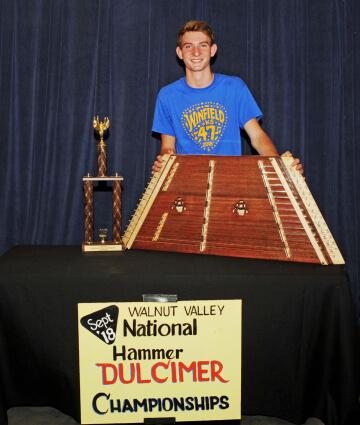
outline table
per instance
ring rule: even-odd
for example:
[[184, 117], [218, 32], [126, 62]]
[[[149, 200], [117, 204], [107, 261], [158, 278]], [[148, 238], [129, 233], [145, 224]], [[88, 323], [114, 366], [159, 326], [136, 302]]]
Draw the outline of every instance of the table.
[[143, 293], [159, 293], [178, 294], [179, 300], [241, 298], [243, 302], [243, 366], [242, 411], [244, 415], [260, 415], [277, 417], [299, 424], [304, 423], [307, 417], [314, 416], [319, 418], [327, 425], [360, 424], [357, 400], [359, 392], [359, 331], [357, 327], [346, 274], [341, 266], [326, 266], [196, 255], [131, 250], [121, 254], [82, 254], [80, 246], [68, 247], [20, 246], [12, 249], [0, 258], [0, 423], [6, 424], [6, 410], [11, 407], [25, 405], [52, 406], [80, 420], [77, 332], [77, 302], [141, 301]]

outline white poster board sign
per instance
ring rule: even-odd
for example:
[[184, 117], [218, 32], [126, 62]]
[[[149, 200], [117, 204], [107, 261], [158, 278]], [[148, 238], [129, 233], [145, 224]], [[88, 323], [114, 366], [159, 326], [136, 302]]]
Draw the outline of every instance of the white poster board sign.
[[128, 303], [84, 303], [78, 305], [78, 311], [81, 417], [81, 424], [141, 423], [147, 418], [174, 418], [178, 421], [224, 420], [241, 419], [241, 300], [212, 300], [169, 303], [136, 302]]

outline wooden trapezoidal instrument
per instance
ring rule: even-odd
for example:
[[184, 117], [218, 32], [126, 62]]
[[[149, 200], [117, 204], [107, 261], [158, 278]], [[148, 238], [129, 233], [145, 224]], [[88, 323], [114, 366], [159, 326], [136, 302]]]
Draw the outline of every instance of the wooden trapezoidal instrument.
[[213, 156], [170, 155], [165, 157], [165, 162], [161, 170], [153, 175], [123, 236], [125, 248], [132, 248], [205, 254], [327, 264], [343, 264], [344, 260], [301, 174], [291, 166], [292, 158], [252, 156], [231, 157]]

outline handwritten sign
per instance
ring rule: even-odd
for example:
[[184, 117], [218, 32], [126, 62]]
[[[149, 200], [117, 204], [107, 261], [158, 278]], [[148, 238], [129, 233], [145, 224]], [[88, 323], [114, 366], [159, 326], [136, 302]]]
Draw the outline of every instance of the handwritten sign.
[[79, 344], [81, 424], [130, 423], [142, 423], [145, 418], [174, 418], [178, 421], [224, 420], [241, 419], [241, 300], [213, 300], [170, 303], [84, 303], [78, 305], [79, 327]]

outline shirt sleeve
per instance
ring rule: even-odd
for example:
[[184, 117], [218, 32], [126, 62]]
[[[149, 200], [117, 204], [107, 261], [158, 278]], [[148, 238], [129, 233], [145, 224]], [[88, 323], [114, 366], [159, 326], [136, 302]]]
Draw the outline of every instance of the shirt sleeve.
[[243, 128], [246, 123], [251, 119], [255, 118], [258, 120], [262, 118], [263, 114], [252, 94], [244, 82], [239, 95], [239, 119], [240, 127]]
[[162, 134], [166, 134], [171, 136], [175, 136], [174, 126], [173, 125], [169, 110], [168, 105], [162, 91], [160, 91], [157, 98], [155, 109], [153, 122], [152, 131]]

